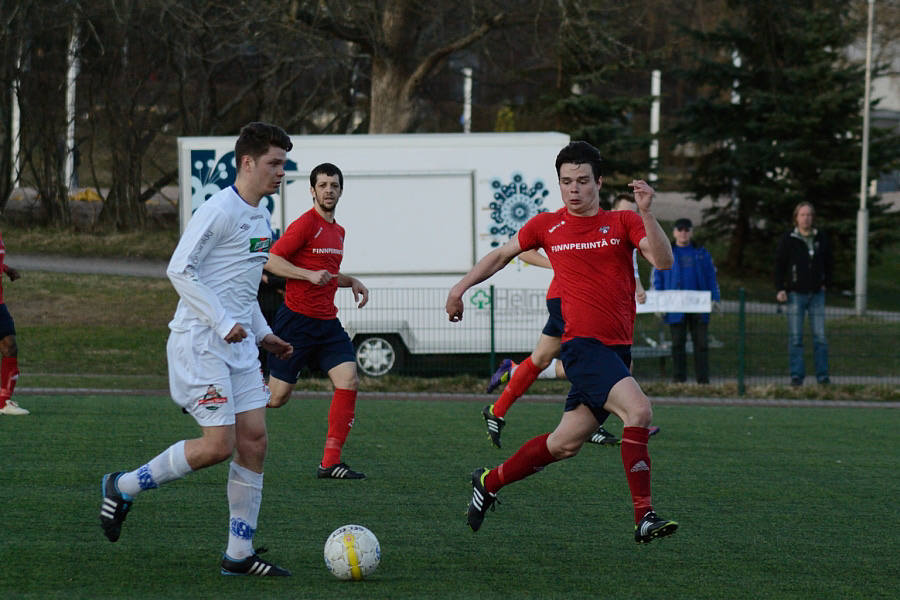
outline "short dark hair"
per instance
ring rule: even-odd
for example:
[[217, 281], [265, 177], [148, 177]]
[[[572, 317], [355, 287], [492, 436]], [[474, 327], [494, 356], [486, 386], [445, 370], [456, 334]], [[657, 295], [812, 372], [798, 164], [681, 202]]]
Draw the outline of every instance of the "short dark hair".
[[337, 176], [341, 187], [343, 190], [344, 185], [342, 172], [338, 167], [331, 163], [322, 163], [313, 169], [310, 174], [310, 183], [311, 187], [315, 187], [317, 182], [318, 175], [321, 174], [328, 176]]
[[633, 194], [629, 193], [618, 193], [615, 197], [612, 203], [612, 209], [616, 210], [619, 205], [623, 202], [636, 203]]
[[560, 151], [556, 159], [556, 169], [558, 177], [562, 165], [567, 163], [576, 165], [589, 164], [591, 168], [595, 181], [602, 177], [601, 168], [602, 158], [598, 150], [593, 146], [587, 142], [581, 141], [575, 141], [570, 143]]
[[255, 160], [268, 152], [272, 145], [283, 149], [288, 152], [292, 149], [293, 145], [285, 131], [277, 126], [260, 122], [251, 122], [243, 127], [235, 144], [235, 163], [239, 171], [243, 156], [249, 156]]

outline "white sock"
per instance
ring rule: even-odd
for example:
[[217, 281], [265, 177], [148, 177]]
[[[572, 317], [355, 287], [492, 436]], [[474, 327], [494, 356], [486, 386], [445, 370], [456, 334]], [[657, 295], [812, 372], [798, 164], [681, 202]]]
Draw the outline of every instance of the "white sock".
[[156, 488], [159, 486], [181, 478], [192, 472], [185, 455], [185, 441], [183, 440], [174, 444], [146, 464], [135, 470], [121, 475], [116, 483], [120, 492], [129, 496], [134, 497], [143, 491]]
[[263, 474], [257, 473], [231, 462], [227, 486], [227, 494], [229, 503], [230, 517], [228, 540], [226, 551], [228, 557], [235, 560], [239, 560], [253, 555], [252, 541], [256, 530], [261, 501], [263, 482]]
[[539, 379], [557, 379], [556, 370], [556, 364], [558, 359], [554, 358], [551, 361], [548, 367], [545, 368], [538, 376]]

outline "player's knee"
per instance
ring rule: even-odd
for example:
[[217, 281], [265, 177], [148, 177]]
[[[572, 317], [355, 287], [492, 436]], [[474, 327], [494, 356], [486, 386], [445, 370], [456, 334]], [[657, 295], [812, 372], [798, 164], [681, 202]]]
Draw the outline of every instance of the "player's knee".
[[332, 369], [328, 374], [333, 384], [336, 389], [354, 390], [358, 390], [359, 384], [359, 379], [355, 362], [351, 363], [345, 363]]
[[568, 439], [561, 439], [552, 433], [547, 440], [547, 449], [552, 456], [557, 460], [563, 460], [573, 457], [578, 454], [584, 444], [584, 440]]
[[290, 397], [290, 393], [285, 394], [281, 393], [272, 392], [269, 399], [267, 403], [267, 408], [278, 408], [282, 406], [287, 403]]
[[648, 401], [647, 402], [635, 407], [629, 411], [629, 421], [632, 426], [647, 428], [651, 427], [653, 416], [652, 409]]
[[251, 458], [254, 462], [263, 459], [267, 453], [268, 441], [268, 437], [264, 430], [260, 432], [255, 432], [241, 436], [237, 441], [237, 451], [241, 456]]
[[583, 446], [583, 442], [568, 441], [563, 443], [558, 444], [551, 448], [548, 443], [548, 449], [553, 457], [558, 460], [562, 460], [571, 458], [578, 454]]
[[205, 440], [198, 453], [197, 457], [202, 466], [210, 466], [223, 462], [231, 457], [235, 448], [234, 443], [228, 440], [222, 439]]

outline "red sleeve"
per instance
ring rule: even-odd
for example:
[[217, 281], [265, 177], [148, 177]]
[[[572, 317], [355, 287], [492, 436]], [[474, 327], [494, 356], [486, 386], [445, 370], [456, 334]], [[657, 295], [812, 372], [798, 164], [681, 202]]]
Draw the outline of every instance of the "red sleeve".
[[624, 223], [627, 229], [628, 237], [634, 247], [640, 251], [639, 242], [646, 237], [646, 231], [642, 219], [637, 213], [628, 211], [620, 211], [620, 213], [624, 215], [625, 219]]
[[270, 252], [287, 260], [293, 264], [293, 257], [299, 250], [305, 246], [308, 238], [308, 220], [302, 217], [300, 217], [290, 224], [285, 232], [275, 243], [271, 249]]
[[542, 240], [540, 234], [541, 229], [537, 225], [538, 217], [534, 217], [527, 222], [520, 229], [517, 234], [520, 246], [523, 251], [534, 249], [541, 247]]

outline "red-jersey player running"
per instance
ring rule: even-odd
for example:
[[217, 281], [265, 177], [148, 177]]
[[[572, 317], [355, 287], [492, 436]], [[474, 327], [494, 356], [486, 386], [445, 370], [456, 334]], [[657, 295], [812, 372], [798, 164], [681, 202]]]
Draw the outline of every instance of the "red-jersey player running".
[[329, 376], [335, 388], [329, 412], [327, 433], [323, 458], [317, 472], [319, 478], [342, 479], [366, 479], [364, 474], [353, 470], [341, 461], [342, 449], [354, 421], [356, 396], [359, 382], [353, 345], [338, 318], [334, 299], [337, 287], [350, 287], [360, 308], [368, 302], [368, 289], [358, 280], [340, 273], [345, 231], [335, 220], [334, 214], [343, 189], [343, 175], [336, 165], [324, 163], [311, 170], [310, 181], [313, 207], [293, 222], [271, 250], [265, 270], [287, 278], [285, 301], [278, 311], [273, 329], [279, 336], [293, 344], [294, 352], [286, 361], [274, 356], [269, 358], [271, 400], [268, 407], [275, 408], [288, 402], [304, 365], [319, 368]]
[[[0, 284], [0, 355], [3, 355], [0, 359], [0, 414], [19, 416], [30, 414], [28, 410], [20, 407], [16, 402], [11, 399], [19, 374], [17, 361], [18, 349], [14, 322], [3, 299], [2, 281]], [[0, 235], [0, 280], [4, 272], [9, 277], [10, 281], [16, 281], [20, 276], [19, 272], [5, 263], [5, 246]]]
[[649, 428], [652, 422], [651, 404], [629, 372], [630, 352], [635, 314], [632, 250], [636, 247], [656, 269], [670, 269], [674, 257], [667, 238], [651, 210], [654, 191], [644, 180], [630, 183], [640, 213], [603, 211], [599, 205], [599, 190], [602, 183], [599, 152], [587, 142], [572, 142], [557, 155], [556, 165], [561, 193], [567, 214], [541, 213], [530, 220], [503, 246], [486, 255], [451, 290], [445, 307], [451, 321], [460, 321], [463, 313], [462, 297], [466, 290], [492, 276], [523, 250], [542, 248], [551, 262], [560, 289], [565, 326], [560, 354], [571, 386], [562, 418], [555, 431], [529, 440], [513, 456], [494, 469], [477, 468], [472, 475], [473, 495], [468, 508], [468, 525], [477, 532], [502, 487], [540, 471], [550, 463], [575, 456], [610, 411], [624, 421], [621, 453], [634, 508], [635, 540], [641, 544], [675, 532], [678, 523], [660, 518], [653, 510], [651, 494], [651, 462], [648, 452]]

